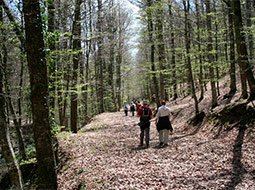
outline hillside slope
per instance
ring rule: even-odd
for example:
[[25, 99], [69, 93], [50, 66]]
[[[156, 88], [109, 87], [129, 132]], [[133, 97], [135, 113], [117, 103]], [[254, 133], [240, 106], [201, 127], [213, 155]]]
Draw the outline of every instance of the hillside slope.
[[[189, 97], [178, 100], [169, 104], [173, 114], [172, 120], [174, 132], [170, 139], [169, 147], [158, 149], [158, 135], [153, 122], [151, 125], [151, 140], [149, 149], [141, 149], [137, 148], [139, 141], [139, 133], [138, 118], [130, 116], [125, 117], [123, 112], [111, 113], [104, 113], [97, 116], [77, 134], [60, 133], [59, 137], [59, 152], [60, 164], [58, 170], [58, 179], [59, 189], [243, 189], [255, 189], [255, 148], [254, 128], [235, 127], [231, 130], [227, 130], [226, 126], [215, 125], [210, 119], [206, 118], [201, 124], [196, 126], [188, 125], [187, 121], [194, 116], [193, 100]], [[200, 109], [210, 116], [210, 90], [206, 92], [205, 98], [200, 104]], [[220, 105], [215, 111], [226, 105], [227, 101], [219, 97]], [[222, 94], [226, 93], [228, 89], [224, 87], [224, 80], [221, 85]], [[232, 102], [237, 100], [240, 94], [237, 93]]]

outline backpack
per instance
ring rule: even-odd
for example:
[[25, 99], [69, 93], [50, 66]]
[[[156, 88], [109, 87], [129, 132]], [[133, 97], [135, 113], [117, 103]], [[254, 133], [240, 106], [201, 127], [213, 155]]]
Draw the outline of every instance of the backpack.
[[149, 121], [150, 120], [150, 116], [149, 109], [148, 107], [142, 107], [142, 111], [143, 111], [141, 116], [140, 119], [142, 121]]

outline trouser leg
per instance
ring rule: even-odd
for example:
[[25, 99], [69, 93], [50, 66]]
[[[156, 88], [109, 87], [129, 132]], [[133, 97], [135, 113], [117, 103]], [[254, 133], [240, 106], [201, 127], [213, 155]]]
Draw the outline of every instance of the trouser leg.
[[159, 142], [162, 143], [164, 142], [163, 135], [163, 130], [160, 130], [159, 133]]
[[146, 128], [145, 131], [146, 138], [145, 139], [147, 147], [149, 145], [150, 135], [150, 128]]
[[169, 130], [168, 129], [164, 129], [163, 131], [162, 129], [164, 136], [164, 144], [167, 144], [168, 143], [169, 135]]
[[140, 139], [140, 145], [143, 145], [144, 134], [144, 130], [142, 129], [141, 128]]

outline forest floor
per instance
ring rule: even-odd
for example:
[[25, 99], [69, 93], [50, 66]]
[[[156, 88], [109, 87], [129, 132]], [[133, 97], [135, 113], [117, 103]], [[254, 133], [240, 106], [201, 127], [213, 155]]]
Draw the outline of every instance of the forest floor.
[[[58, 181], [59, 189], [138, 189], [218, 189], [216, 190], [225, 189], [255, 189], [255, 133], [254, 128], [235, 128], [228, 130], [223, 126], [215, 126], [212, 121], [205, 119], [202, 124], [195, 126], [190, 125], [186, 122], [193, 116], [194, 111], [193, 100], [188, 97], [171, 102], [169, 105], [173, 114], [172, 121], [174, 131], [170, 138], [169, 146], [162, 148], [157, 148], [158, 143], [158, 134], [152, 121], [150, 135], [151, 135], [150, 146], [148, 149], [138, 149], [140, 128], [137, 124], [139, 119], [130, 115], [126, 117], [123, 112], [111, 113], [104, 113], [97, 116], [87, 125], [80, 130], [77, 134], [61, 133], [59, 136], [59, 153], [60, 165], [58, 169]], [[209, 104], [210, 106], [210, 89], [208, 89], [204, 99], [200, 104], [200, 109], [205, 111], [207, 115], [210, 111]], [[222, 106], [227, 103], [221, 96], [218, 100]], [[227, 90], [222, 82], [221, 93], [224, 94]], [[231, 101], [237, 101], [239, 94], [237, 94]]]

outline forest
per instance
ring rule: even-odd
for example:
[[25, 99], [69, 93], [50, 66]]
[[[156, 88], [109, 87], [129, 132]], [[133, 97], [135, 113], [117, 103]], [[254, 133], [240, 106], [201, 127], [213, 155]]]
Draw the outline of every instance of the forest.
[[[255, 189], [254, 146], [255, 101], [255, 51], [254, 47], [255, 23], [255, 0], [0, 0], [0, 189], [163, 189]], [[139, 131], [135, 126], [139, 119], [132, 116], [124, 117], [123, 104], [134, 100], [147, 100], [155, 116], [162, 100], [166, 101], [172, 113], [171, 121], [175, 130], [171, 138], [172, 145], [161, 151], [157, 149], [139, 150], [135, 148]], [[200, 164], [204, 163], [209, 169], [199, 168], [201, 175], [195, 176], [187, 168], [193, 167], [186, 163], [193, 155]], [[139, 160], [138, 156], [152, 157], [160, 162], [165, 163], [163, 158], [157, 158], [161, 154], [170, 161], [181, 165], [167, 165], [158, 167], [151, 158]], [[227, 156], [226, 160], [214, 162], [217, 166], [212, 167], [206, 162], [217, 158], [222, 159], [223, 153]], [[167, 172], [159, 181], [150, 171]], [[157, 134], [153, 123], [151, 128], [152, 144]], [[218, 170], [215, 175], [203, 176], [214, 169]], [[223, 147], [210, 150], [217, 145]], [[137, 163], [133, 163], [133, 157], [137, 159]], [[104, 158], [110, 161], [97, 161]], [[170, 173], [171, 167], [176, 173]], [[121, 160], [120, 165], [115, 160]], [[219, 171], [222, 175], [216, 176]]]

